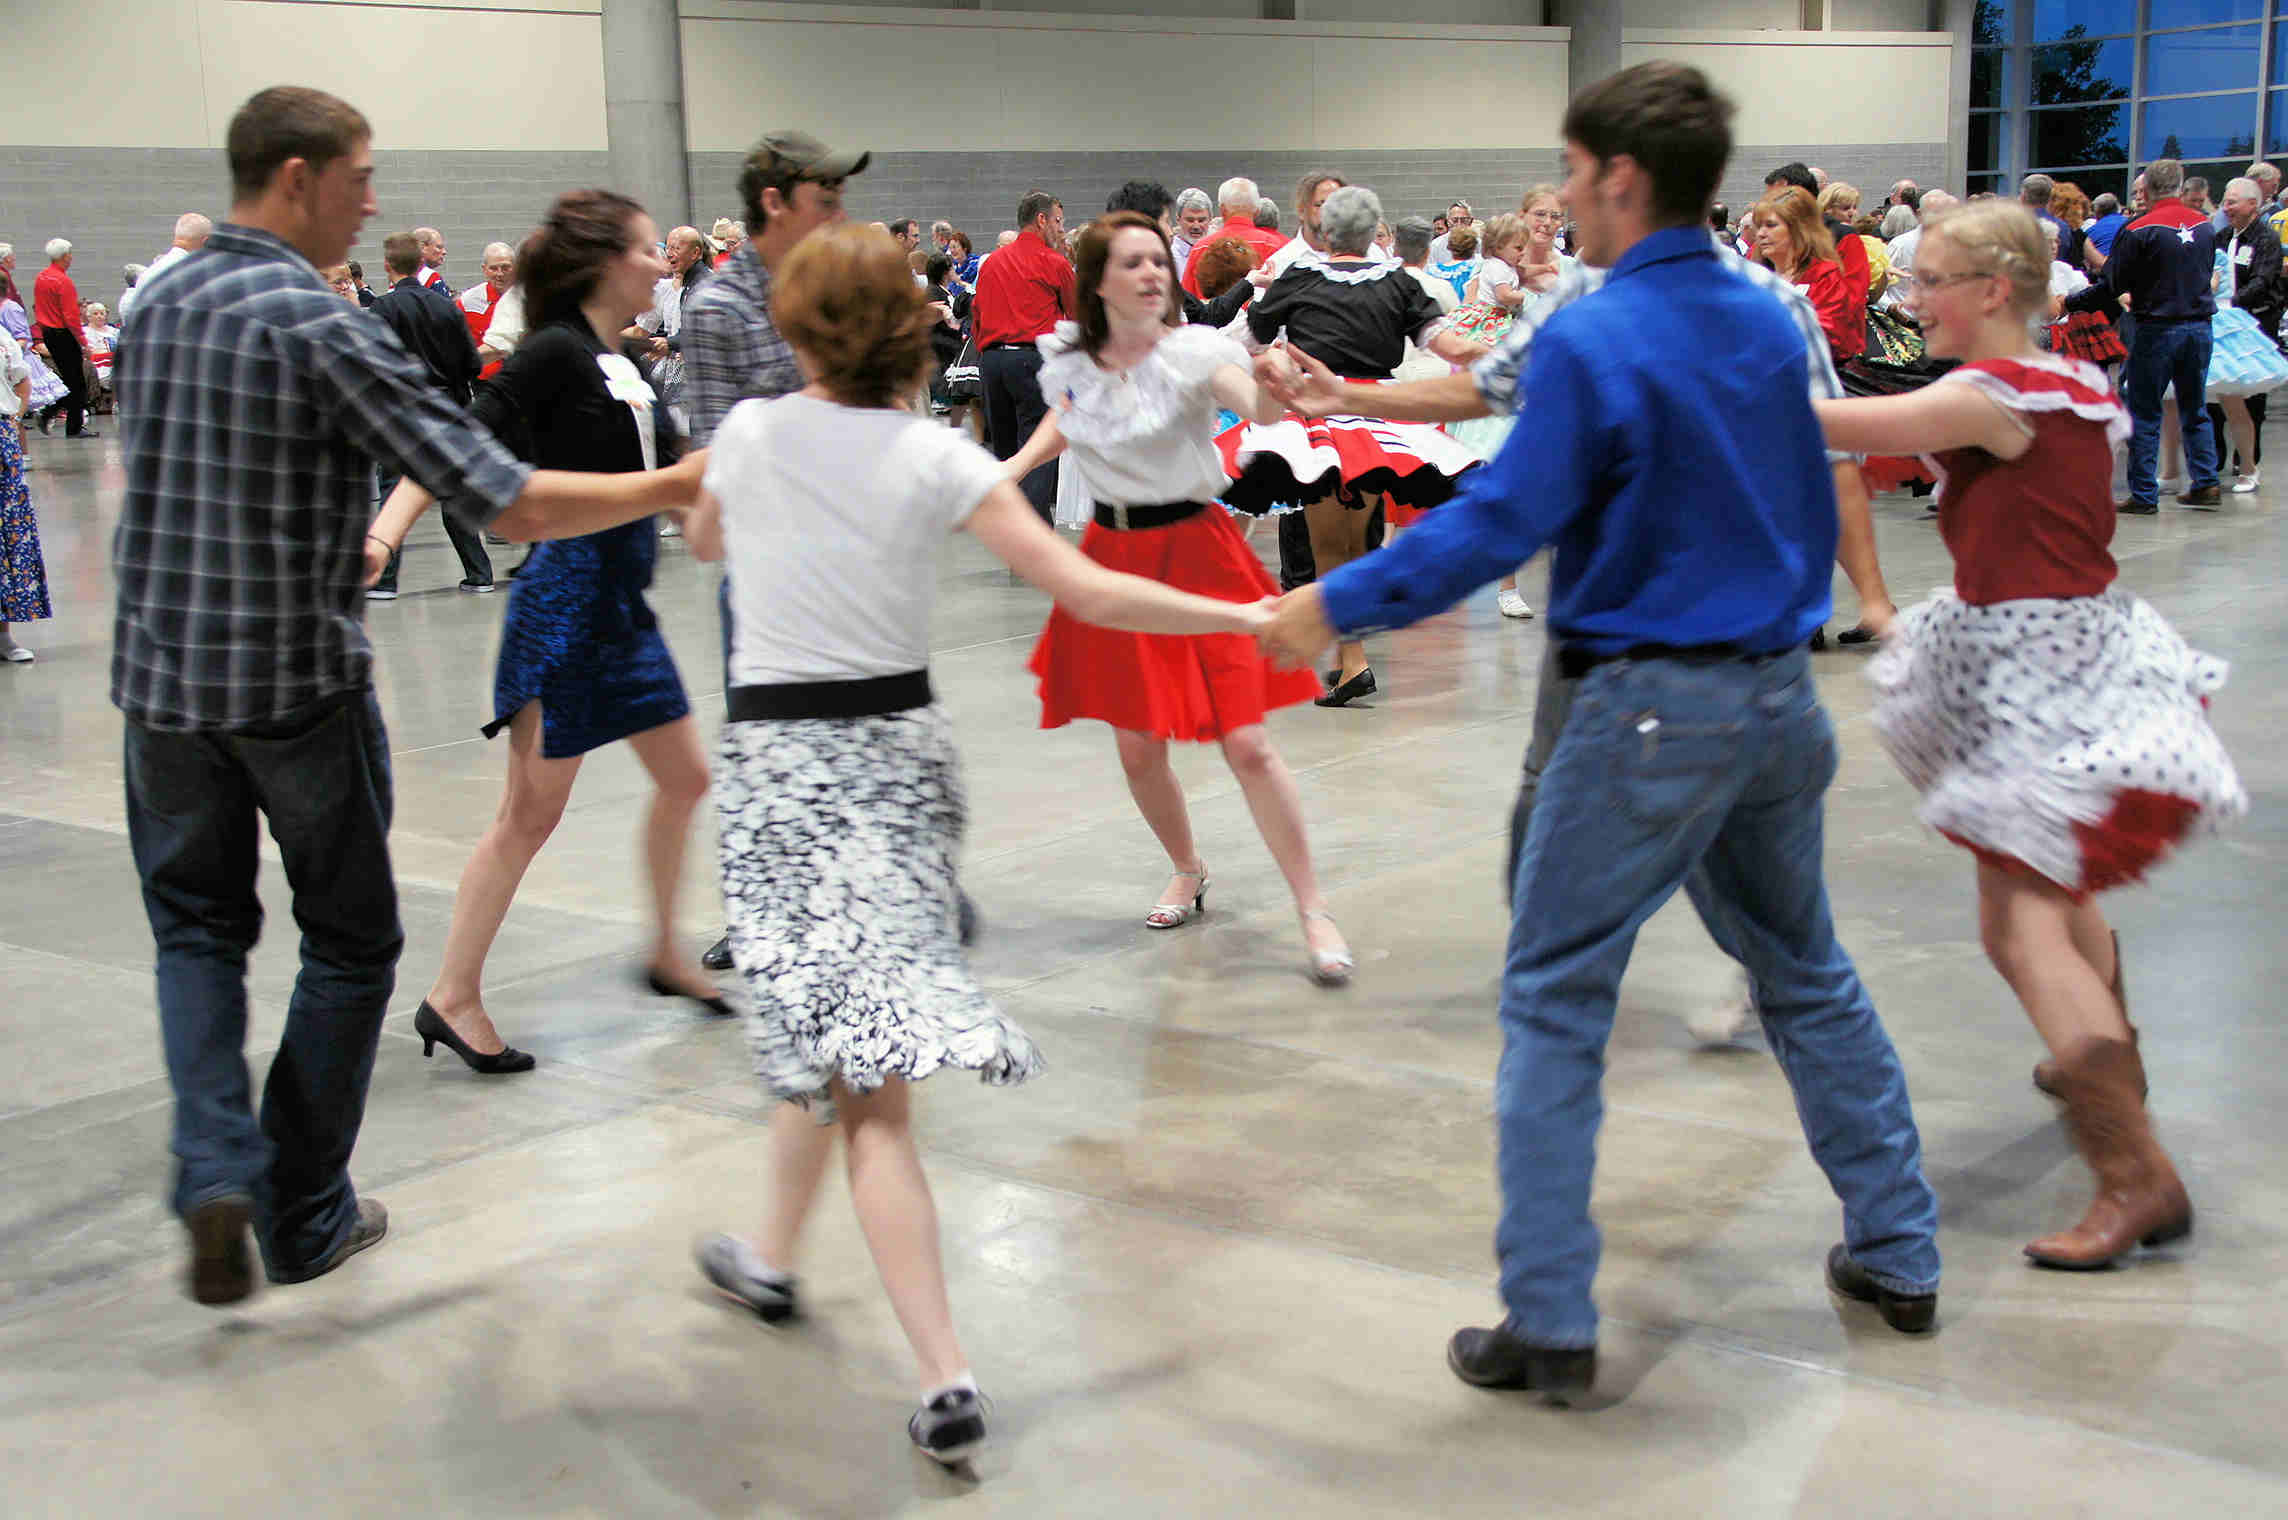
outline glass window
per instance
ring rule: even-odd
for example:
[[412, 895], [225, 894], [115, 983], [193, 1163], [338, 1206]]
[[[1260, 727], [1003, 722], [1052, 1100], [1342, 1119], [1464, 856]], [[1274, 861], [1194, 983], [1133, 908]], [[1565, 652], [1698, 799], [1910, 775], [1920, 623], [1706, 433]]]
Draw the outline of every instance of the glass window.
[[[2151, 0], [2147, 25], [2152, 30], [2256, 19], [2265, 15], [2265, 0]], [[2065, 0], [2068, 9], [2080, 9], [2086, 0]]]
[[2211, 158], [2252, 153], [2258, 101], [2254, 92], [2147, 102], [2144, 109], [2142, 157]]
[[2093, 200], [2099, 195], [2109, 192], [2126, 200], [2129, 172], [2125, 165], [2111, 165], [2044, 169], [2058, 184], [2072, 184]]
[[2269, 83], [2276, 85], [2288, 85], [2288, 52], [2284, 52], [2284, 48], [2288, 48], [2288, 22], [2281, 22], [2274, 26]]
[[2027, 162], [2034, 164], [2067, 164], [2097, 161], [2127, 160], [2128, 109], [2125, 103], [2099, 106], [2055, 108], [2028, 112]]
[[[2033, 41], [2040, 43], [2076, 36], [2105, 36], [2136, 31], [2136, 0], [2035, 0]], [[2160, 9], [2165, 0], [2155, 0], [2155, 10]], [[2255, 0], [2260, 15], [2263, 0]], [[2219, 21], [2239, 18], [2219, 15]]]
[[1986, 192], [1991, 192], [1999, 195], [2012, 193], [2005, 188], [2003, 175], [1973, 173], [1966, 177], [1966, 195], [1975, 195]]
[[2005, 45], [2013, 41], [2013, 20], [2014, 0], [1976, 0], [1973, 30], [1973, 42], [1979, 45]]
[[2037, 106], [2127, 97], [2132, 91], [2134, 40], [2123, 38], [2108, 41], [2074, 42], [2033, 49], [2030, 104]]
[[2274, 90], [2269, 93], [2269, 111], [2264, 150], [2268, 156], [2288, 153], [2288, 90]]
[[2008, 119], [2001, 113], [1974, 113], [1970, 114], [1968, 137], [1968, 167], [1974, 171], [1991, 171], [2003, 169], [2008, 161]]
[[[2002, 49], [1978, 48], [1972, 51], [1970, 105], [1974, 108], [1995, 108], [2007, 105], [2008, 52]], [[2275, 73], [2279, 74], [2280, 68], [2276, 58]], [[2288, 78], [2277, 82], [2288, 83]]]
[[2144, 90], [2148, 96], [2249, 87], [2257, 82], [2261, 27], [2250, 25], [2151, 36], [2146, 41]]

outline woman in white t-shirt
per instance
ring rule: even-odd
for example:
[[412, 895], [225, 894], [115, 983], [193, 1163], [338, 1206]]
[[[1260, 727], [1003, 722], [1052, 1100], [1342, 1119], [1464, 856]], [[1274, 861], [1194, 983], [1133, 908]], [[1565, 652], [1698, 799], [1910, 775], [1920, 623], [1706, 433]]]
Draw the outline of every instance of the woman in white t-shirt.
[[990, 1085], [1023, 1081], [1042, 1065], [1031, 1039], [996, 1009], [971, 976], [958, 938], [956, 866], [966, 813], [949, 722], [932, 700], [927, 665], [938, 561], [950, 532], [962, 528], [1075, 615], [1141, 632], [1250, 634], [1266, 620], [1261, 605], [1202, 598], [1092, 563], [1041, 522], [992, 457], [968, 438], [903, 408], [928, 359], [931, 318], [898, 244], [878, 231], [848, 223], [812, 234], [777, 271], [773, 315], [811, 383], [795, 395], [736, 406], [715, 434], [701, 503], [685, 527], [694, 554], [727, 560], [732, 601], [729, 718], [718, 743], [715, 782], [732, 955], [753, 999], [750, 1023], [759, 1077], [784, 1105], [774, 1118], [775, 1198], [766, 1226], [752, 1241], [719, 1234], [700, 1242], [698, 1263], [713, 1285], [772, 1321], [795, 1312], [793, 1255], [839, 1119], [847, 1141], [850, 1191], [879, 1272], [919, 1362], [924, 1401], [908, 1425], [916, 1447], [942, 1463], [960, 1462], [984, 1437], [978, 1396], [948, 1308], [933, 1205], [908, 1126], [908, 1084], [946, 1067], [974, 1070]]
[[[1042, 338], [1041, 388], [1050, 409], [1033, 438], [1003, 469], [1012, 481], [1065, 452], [1097, 507], [1080, 552], [1106, 564], [1220, 598], [1273, 597], [1277, 588], [1215, 498], [1227, 480], [1215, 434], [1219, 406], [1265, 427], [1286, 415], [1281, 405], [1258, 389], [1247, 350], [1218, 331], [1182, 324], [1172, 257], [1163, 229], [1149, 217], [1122, 211], [1093, 222], [1077, 246], [1075, 290], [1079, 319]], [[1109, 724], [1133, 799], [1170, 861], [1173, 877], [1145, 918], [1148, 929], [1174, 929], [1202, 913], [1209, 879], [1194, 839], [1182, 786], [1169, 764], [1170, 741], [1218, 742], [1295, 900], [1315, 979], [1330, 985], [1348, 981], [1354, 963], [1317, 883], [1297, 788], [1263, 724], [1269, 710], [1317, 699], [1322, 691], [1310, 672], [1277, 670], [1251, 641], [1226, 636], [1156, 637], [1090, 628], [1062, 607], [1052, 612], [1030, 664], [1039, 679], [1045, 729], [1085, 717]]]

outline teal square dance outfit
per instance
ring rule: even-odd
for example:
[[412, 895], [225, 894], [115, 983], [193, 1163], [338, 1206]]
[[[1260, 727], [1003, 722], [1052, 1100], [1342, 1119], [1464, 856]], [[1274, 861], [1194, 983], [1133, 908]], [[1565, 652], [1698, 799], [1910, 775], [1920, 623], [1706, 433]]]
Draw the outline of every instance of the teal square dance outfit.
[[[509, 598], [496, 669], [492, 719], [482, 731], [492, 738], [530, 701], [541, 702], [543, 757], [572, 758], [689, 715], [689, 702], [648, 598], [657, 552], [654, 522], [649, 517], [597, 533], [540, 543], [519, 571]], [[605, 345], [578, 315], [548, 324], [528, 338], [474, 401], [475, 416], [519, 456], [542, 468], [622, 474], [670, 463], [682, 452], [683, 438], [633, 363]]]

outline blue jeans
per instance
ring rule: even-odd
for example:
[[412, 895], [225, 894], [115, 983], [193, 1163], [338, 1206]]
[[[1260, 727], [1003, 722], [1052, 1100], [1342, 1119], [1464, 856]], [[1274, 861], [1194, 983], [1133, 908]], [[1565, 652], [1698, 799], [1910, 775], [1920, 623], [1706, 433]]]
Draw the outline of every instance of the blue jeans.
[[2218, 485], [2216, 440], [2206, 411], [2205, 382], [2212, 350], [2212, 330], [2208, 321], [2159, 322], [2144, 320], [2136, 324], [2121, 377], [2121, 392], [2133, 422], [2127, 478], [2131, 499], [2152, 506], [2158, 498], [2155, 466], [2166, 395], [2174, 390], [2192, 490]]
[[[156, 945], [157, 991], [165, 1055], [176, 1102], [172, 1138], [177, 1167], [172, 1203], [179, 1214], [220, 1196], [241, 1192], [255, 1200], [257, 1239], [272, 1269], [291, 1273], [322, 1261], [355, 1225], [356, 1196], [348, 1174], [402, 939], [386, 837], [392, 813], [390, 762], [378, 704], [369, 689], [340, 696], [293, 720], [242, 731], [183, 734], [126, 722], [124, 764], [130, 840]], [[301, 936], [301, 966], [256, 1119], [244, 1047], [247, 1023], [246, 962], [260, 934], [264, 912], [256, 895], [258, 830], [263, 814], [280, 849]]]
[[1589, 1208], [1603, 1059], [1621, 981], [1638, 928], [1681, 886], [1688, 886], [1717, 944], [1750, 971], [1767, 1040], [1791, 1087], [1811, 1150], [1844, 1205], [1843, 1238], [1853, 1258], [1894, 1292], [1935, 1292], [1939, 1274], [1936, 1197], [1922, 1175], [1918, 1137], [1898, 1057], [1833, 929], [1822, 872], [1823, 794], [1837, 767], [1834, 737], [1800, 650], [1754, 662], [1618, 661], [1594, 668], [1579, 683], [1539, 788], [1513, 890], [1514, 918], [1500, 1005], [1505, 1038], [1496, 1098], [1503, 1208], [1496, 1241], [1503, 1296], [1514, 1333], [1549, 1348], [1594, 1345], [1598, 1319], [1591, 1292], [1601, 1244]]

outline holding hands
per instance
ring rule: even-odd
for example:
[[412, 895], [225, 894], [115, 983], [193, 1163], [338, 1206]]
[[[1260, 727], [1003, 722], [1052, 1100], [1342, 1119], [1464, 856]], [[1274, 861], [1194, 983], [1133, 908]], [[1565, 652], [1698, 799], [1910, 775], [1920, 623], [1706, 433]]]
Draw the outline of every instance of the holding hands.
[[1323, 651], [1336, 641], [1336, 632], [1326, 618], [1322, 597], [1317, 585], [1305, 585], [1277, 599], [1266, 598], [1254, 608], [1263, 618], [1254, 635], [1265, 654], [1282, 668], [1311, 668]]

